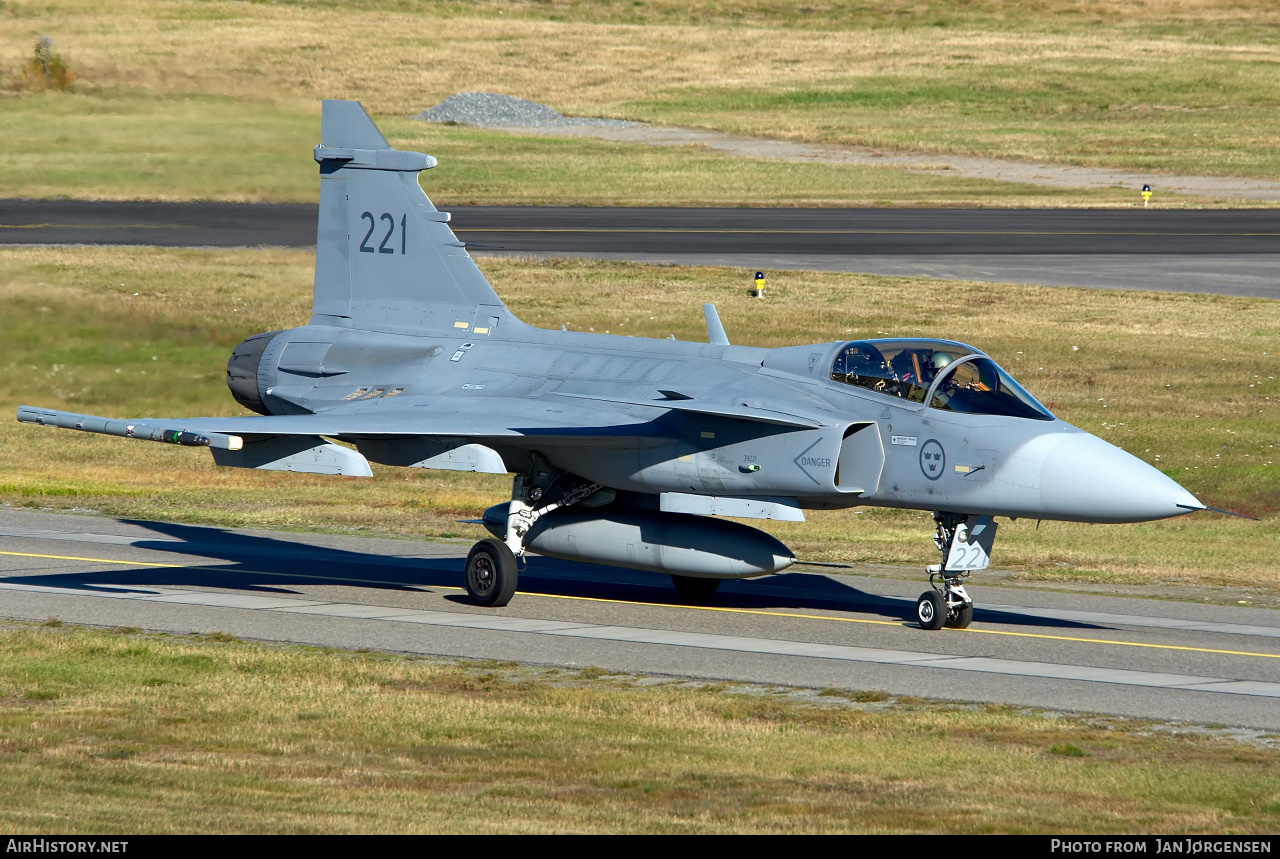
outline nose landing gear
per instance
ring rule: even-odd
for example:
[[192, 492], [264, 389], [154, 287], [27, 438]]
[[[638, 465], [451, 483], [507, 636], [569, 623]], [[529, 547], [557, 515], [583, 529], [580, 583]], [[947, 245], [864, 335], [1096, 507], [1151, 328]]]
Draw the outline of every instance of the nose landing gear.
[[922, 629], [935, 630], [945, 626], [962, 629], [970, 625], [973, 615], [973, 601], [965, 591], [964, 583], [972, 572], [988, 567], [997, 524], [989, 517], [935, 511], [936, 532], [934, 542], [941, 554], [941, 563], [928, 566], [931, 589], [919, 596], [915, 613]]
[[938, 573], [931, 573], [932, 589], [923, 593], [917, 601], [917, 618], [922, 629], [937, 630], [944, 626], [961, 629], [967, 628], [972, 621], [974, 606], [962, 583], [969, 574], [945, 577]]

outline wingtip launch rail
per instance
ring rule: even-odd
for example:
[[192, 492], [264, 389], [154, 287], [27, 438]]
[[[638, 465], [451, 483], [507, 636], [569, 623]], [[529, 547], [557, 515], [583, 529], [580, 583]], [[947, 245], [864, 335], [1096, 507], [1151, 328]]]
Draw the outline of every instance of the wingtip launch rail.
[[20, 406], [17, 411], [17, 420], [24, 423], [78, 430], [93, 433], [195, 447], [208, 447], [221, 450], [238, 451], [243, 448], [243, 439], [238, 436], [212, 432], [191, 432], [184, 428], [169, 428], [151, 425], [143, 421], [123, 421], [94, 416], [26, 406]]

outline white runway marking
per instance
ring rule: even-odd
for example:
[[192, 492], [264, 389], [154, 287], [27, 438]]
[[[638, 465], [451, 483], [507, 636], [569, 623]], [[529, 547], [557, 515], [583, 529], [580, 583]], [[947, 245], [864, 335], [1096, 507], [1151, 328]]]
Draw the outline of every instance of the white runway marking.
[[1230, 623], [1161, 617], [1045, 608], [1030, 608], [1021, 606], [989, 604], [985, 603], [980, 606], [984, 609], [1007, 611], [1043, 618], [1109, 626], [1131, 626], [1276, 638], [1280, 638], [1280, 627]]

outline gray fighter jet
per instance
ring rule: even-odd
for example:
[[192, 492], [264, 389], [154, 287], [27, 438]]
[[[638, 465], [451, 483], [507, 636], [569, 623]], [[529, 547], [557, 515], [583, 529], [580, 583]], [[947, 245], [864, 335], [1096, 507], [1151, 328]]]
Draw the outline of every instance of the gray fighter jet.
[[116, 420], [23, 406], [19, 421], [208, 448], [222, 466], [371, 476], [370, 464], [514, 474], [511, 501], [486, 510], [483, 522], [494, 537], [474, 545], [463, 577], [470, 596], [480, 605], [503, 606], [513, 597], [525, 552], [668, 574], [685, 599], [708, 599], [722, 580], [775, 574], [795, 562], [794, 554], [771, 535], [723, 517], [801, 521], [804, 510], [881, 506], [933, 511], [940, 562], [927, 568], [931, 587], [918, 600], [918, 621], [926, 629], [968, 626], [974, 610], [965, 579], [988, 565], [999, 517], [1110, 523], [1156, 520], [1207, 508], [1176, 482], [1128, 453], [1056, 418], [982, 351], [962, 343], [927, 339], [864, 340], [766, 349], [731, 345], [712, 305], [704, 305], [708, 344], [531, 328], [509, 312], [418, 184], [418, 173], [436, 165], [432, 156], [391, 148], [357, 102], [325, 101], [321, 144], [314, 149], [321, 184], [312, 317], [306, 326], [254, 335], [235, 348], [227, 366], [227, 382], [235, 399], [260, 417]]

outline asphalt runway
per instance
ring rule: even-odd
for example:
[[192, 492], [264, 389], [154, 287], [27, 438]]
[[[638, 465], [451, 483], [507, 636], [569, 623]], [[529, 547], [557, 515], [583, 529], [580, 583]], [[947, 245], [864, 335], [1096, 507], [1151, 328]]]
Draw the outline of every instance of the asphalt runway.
[[[1280, 210], [826, 209], [573, 208], [569, 207], [452, 207], [454, 229], [476, 254], [600, 257], [680, 264], [715, 264], [774, 270], [809, 269], [1109, 288], [1150, 289], [1280, 298]], [[313, 247], [317, 211], [313, 205], [0, 200], [0, 244], [130, 244], [220, 247], [263, 246]]]
[[924, 581], [800, 572], [725, 585], [709, 606], [681, 605], [664, 576], [531, 557], [516, 598], [504, 609], [482, 609], [468, 604], [459, 583], [467, 545], [234, 530], [0, 509], [0, 616], [32, 622], [56, 617], [66, 622], [180, 633], [220, 631], [251, 639], [469, 658], [517, 659], [527, 663], [794, 686], [884, 690], [888, 693], [1248, 727], [1264, 731], [1280, 730], [1280, 611], [974, 585], [977, 610], [970, 630], [926, 632], [907, 622]]
[[942, 209], [767, 209], [462, 207], [453, 209], [453, 227], [464, 240], [514, 251], [538, 252], [715, 254], [808, 256], [818, 254], [853, 255], [1060, 254], [1280, 254], [1280, 211], [1267, 209], [1234, 210]]
[[315, 204], [255, 204], [204, 202], [103, 201], [0, 199], [0, 244], [75, 245], [141, 245], [171, 247], [247, 247], [260, 246], [315, 247], [317, 208]]

